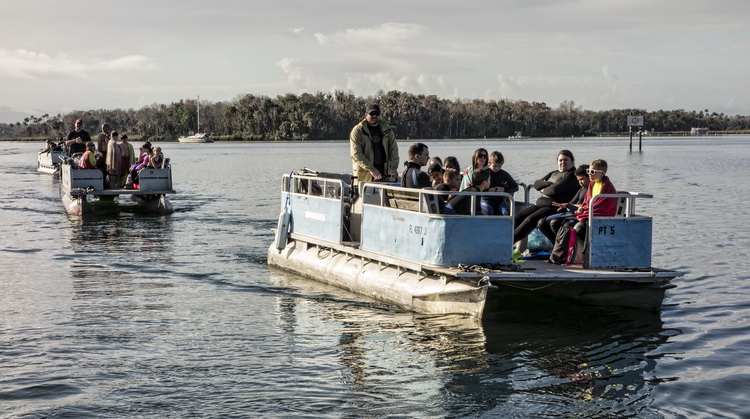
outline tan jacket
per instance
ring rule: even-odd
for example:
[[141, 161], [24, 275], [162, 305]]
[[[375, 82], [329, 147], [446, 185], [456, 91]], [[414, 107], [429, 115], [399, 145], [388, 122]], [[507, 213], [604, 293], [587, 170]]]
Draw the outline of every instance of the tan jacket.
[[[357, 177], [357, 182], [365, 182], [373, 180], [370, 170], [374, 168], [373, 161], [374, 155], [370, 133], [368, 127], [367, 121], [364, 119], [353, 128], [350, 134], [350, 153], [353, 164], [353, 175]], [[383, 136], [383, 141], [386, 157], [386, 163], [385, 165], [386, 173], [381, 174], [386, 178], [389, 170], [398, 170], [399, 164], [399, 154], [394, 132], [388, 125], [381, 121], [379, 125]]]

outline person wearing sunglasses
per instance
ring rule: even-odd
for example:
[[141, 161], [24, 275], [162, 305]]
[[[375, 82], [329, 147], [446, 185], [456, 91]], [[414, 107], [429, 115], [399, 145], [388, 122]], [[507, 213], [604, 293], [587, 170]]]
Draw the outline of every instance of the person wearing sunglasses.
[[478, 148], [474, 153], [472, 157], [472, 164], [470, 167], [466, 168], [464, 172], [460, 189], [462, 191], [472, 186], [473, 186], [473, 175], [476, 171], [490, 168], [489, 167], [488, 162], [488, 154], [487, 150], [483, 148]]
[[613, 194], [618, 192], [606, 174], [608, 167], [607, 162], [601, 159], [593, 160], [587, 172], [590, 180], [587, 193], [580, 208], [576, 212], [576, 216], [579, 222], [574, 227], [579, 237], [585, 237], [589, 214], [592, 210], [595, 217], [610, 217], [616, 215], [617, 203], [617, 198], [599, 198], [594, 201], [593, 207], [588, 207], [592, 197], [601, 194]]
[[542, 178], [535, 181], [532, 186], [542, 194], [534, 203], [516, 212], [514, 218], [514, 243], [525, 239], [536, 227], [539, 221], [557, 212], [557, 208], [551, 204], [555, 202], [569, 202], [580, 188], [575, 175], [575, 163], [573, 153], [569, 150], [561, 150], [557, 156], [558, 169], [551, 172]]
[[395, 181], [398, 177], [399, 157], [395, 134], [391, 127], [381, 120], [381, 111], [378, 104], [368, 104], [363, 119], [353, 128], [350, 134], [350, 154], [353, 164], [353, 173], [357, 182], [380, 181]]

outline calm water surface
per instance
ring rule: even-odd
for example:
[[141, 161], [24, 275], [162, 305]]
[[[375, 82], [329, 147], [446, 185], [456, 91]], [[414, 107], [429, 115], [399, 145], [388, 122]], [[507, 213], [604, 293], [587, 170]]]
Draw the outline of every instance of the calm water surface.
[[[41, 144], [0, 142], [0, 416], [5, 417], [542, 417], [750, 417], [750, 230], [747, 225], [750, 214], [750, 138], [744, 137], [644, 139], [644, 152], [628, 152], [627, 140], [482, 141], [466, 142], [427, 141], [432, 155], [455, 155], [465, 167], [475, 147], [504, 152], [507, 171], [527, 183], [554, 169], [557, 150], [571, 148], [580, 164], [602, 157], [610, 163], [609, 175], [618, 189], [654, 193], [655, 200], [639, 202], [639, 211], [655, 216], [654, 265], [686, 271], [667, 295], [662, 312], [654, 314], [615, 308], [593, 308], [537, 296], [507, 295], [482, 324], [457, 316], [428, 316], [409, 313], [268, 267], [265, 261], [279, 209], [280, 175], [301, 168], [349, 172], [348, 143], [240, 144], [161, 144], [171, 159], [177, 194], [170, 199], [177, 211], [169, 216], [147, 216], [126, 202], [103, 215], [79, 217], [65, 215], [59, 199], [59, 181], [36, 173], [35, 155]], [[399, 145], [405, 158], [407, 141]]]

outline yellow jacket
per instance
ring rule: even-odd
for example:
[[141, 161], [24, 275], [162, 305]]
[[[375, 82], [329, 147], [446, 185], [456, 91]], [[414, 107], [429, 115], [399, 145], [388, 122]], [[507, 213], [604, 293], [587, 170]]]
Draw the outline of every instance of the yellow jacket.
[[[374, 156], [371, 137], [366, 119], [364, 119], [354, 127], [350, 134], [350, 153], [353, 164], [353, 175], [357, 177], [357, 182], [365, 182], [373, 180], [370, 170], [374, 168], [373, 160]], [[398, 170], [400, 164], [398, 150], [394, 132], [388, 125], [381, 121], [379, 125], [383, 136], [383, 144], [386, 156], [386, 162], [385, 166], [386, 172], [382, 174], [385, 178], [388, 174], [389, 169]]]

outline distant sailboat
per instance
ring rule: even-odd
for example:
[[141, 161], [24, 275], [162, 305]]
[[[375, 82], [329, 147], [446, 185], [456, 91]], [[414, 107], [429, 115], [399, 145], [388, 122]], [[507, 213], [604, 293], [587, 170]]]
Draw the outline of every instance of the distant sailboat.
[[178, 141], [182, 143], [210, 143], [214, 141], [205, 133], [200, 131], [200, 99], [198, 95], [197, 108], [197, 132], [190, 132], [188, 136], [183, 136], [178, 138]]

